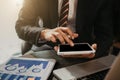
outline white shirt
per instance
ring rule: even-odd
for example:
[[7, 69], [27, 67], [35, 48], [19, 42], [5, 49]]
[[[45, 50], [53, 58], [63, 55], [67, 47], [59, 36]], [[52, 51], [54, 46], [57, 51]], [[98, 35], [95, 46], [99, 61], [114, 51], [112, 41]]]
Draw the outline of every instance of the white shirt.
[[[77, 2], [79, 0], [69, 0], [69, 8], [68, 21], [68, 27], [74, 32], [76, 32], [75, 28], [75, 24], [76, 20], [75, 22], [76, 18], [76, 14]], [[58, 0], [58, 12], [60, 16], [60, 12], [63, 0]]]

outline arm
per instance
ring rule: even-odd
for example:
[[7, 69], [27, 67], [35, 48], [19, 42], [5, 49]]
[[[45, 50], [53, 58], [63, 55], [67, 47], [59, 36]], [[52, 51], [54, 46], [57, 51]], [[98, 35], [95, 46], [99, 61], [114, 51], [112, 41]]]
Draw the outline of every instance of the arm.
[[[23, 7], [21, 10], [18, 21], [17, 20], [16, 26], [16, 30], [18, 34], [19, 37], [24, 40], [32, 44], [34, 44], [38, 46], [42, 45], [44, 43], [42, 43], [37, 40], [41, 39], [46, 41], [51, 41], [52, 43], [56, 43], [57, 38], [61, 43], [62, 43], [66, 42], [71, 45], [73, 45], [73, 44], [72, 40], [67, 37], [67, 35], [68, 35], [75, 37], [76, 37], [76, 34], [75, 34], [68, 28], [67, 27], [65, 28], [62, 27], [51, 29], [51, 25], [47, 25], [50, 24], [49, 18], [50, 19], [48, 15], [50, 15], [48, 10], [47, 0], [46, 1], [44, 0], [25, 0]], [[38, 25], [38, 21], [37, 21], [39, 17], [42, 18], [43, 18], [43, 22], [44, 24], [43, 26], [37, 25], [36, 26], [36, 21]], [[51, 44], [49, 45], [52, 45], [50, 42], [47, 42]], [[47, 29], [44, 28], [47, 27]], [[53, 47], [55, 45], [52, 46]]]
[[98, 13], [96, 14], [98, 14], [96, 19], [96, 23], [94, 28], [95, 30], [94, 29], [95, 33], [94, 31], [95, 37], [95, 41], [97, 44], [96, 58], [97, 57], [104, 56], [108, 54], [108, 52], [107, 52], [109, 49], [112, 43], [113, 36], [113, 32], [112, 29], [113, 31], [112, 27], [113, 28], [112, 24], [113, 26], [112, 21], [112, 4], [111, 0], [100, 0], [104, 2], [102, 3], [103, 2], [99, 2], [99, 5], [102, 5], [98, 7], [99, 9], [98, 8]]
[[35, 0], [25, 0], [25, 1], [21, 10], [19, 14], [18, 19], [16, 23], [16, 31], [19, 37], [20, 38], [32, 44], [38, 45], [38, 40], [40, 36], [40, 32], [44, 29], [38, 26], [38, 16], [37, 7], [37, 3], [36, 5], [37, 1]]
[[106, 80], [120, 80], [120, 74], [119, 76], [120, 72], [120, 55], [118, 56], [117, 57], [114, 61], [105, 79]]

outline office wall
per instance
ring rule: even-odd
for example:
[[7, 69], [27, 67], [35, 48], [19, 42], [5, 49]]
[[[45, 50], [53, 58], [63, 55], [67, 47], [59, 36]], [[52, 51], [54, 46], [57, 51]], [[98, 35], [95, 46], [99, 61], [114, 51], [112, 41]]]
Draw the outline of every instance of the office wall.
[[[6, 58], [10, 58], [8, 57], [10, 56], [14, 53], [20, 51], [20, 44], [21, 40], [17, 37], [17, 35], [15, 31], [15, 23], [17, 19], [18, 13], [21, 7], [21, 3], [19, 3], [23, 0], [0, 0], [0, 56], [2, 56], [2, 58], [0, 61], [0, 64], [2, 62], [4, 61], [5, 57]], [[2, 61], [1, 60], [3, 60], [3, 61]]]

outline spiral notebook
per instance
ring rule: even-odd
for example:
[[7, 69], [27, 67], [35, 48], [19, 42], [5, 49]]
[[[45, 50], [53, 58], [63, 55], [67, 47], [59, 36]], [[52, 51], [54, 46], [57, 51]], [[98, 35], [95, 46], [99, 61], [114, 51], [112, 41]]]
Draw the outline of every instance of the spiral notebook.
[[0, 66], [0, 80], [47, 80], [50, 75], [50, 73], [51, 73], [56, 61], [54, 59], [50, 59], [34, 58], [29, 58], [17, 57], [13, 57], [10, 59], [5, 63], [1, 65]]

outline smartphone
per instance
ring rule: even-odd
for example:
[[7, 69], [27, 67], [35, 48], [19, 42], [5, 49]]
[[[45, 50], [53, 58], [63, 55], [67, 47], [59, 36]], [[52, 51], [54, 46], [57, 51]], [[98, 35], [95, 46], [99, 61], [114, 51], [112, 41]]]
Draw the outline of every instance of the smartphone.
[[74, 43], [74, 46], [73, 47], [68, 44], [64, 44], [63, 46], [63, 44], [59, 44], [58, 47], [59, 47], [58, 50], [57, 54], [60, 55], [70, 55], [83, 54], [95, 53], [95, 50], [91, 47], [89, 43]]

